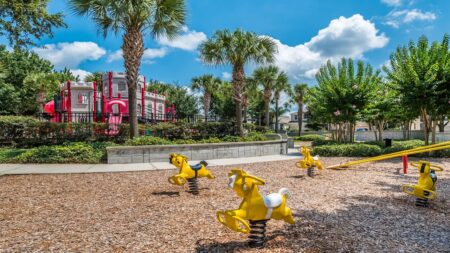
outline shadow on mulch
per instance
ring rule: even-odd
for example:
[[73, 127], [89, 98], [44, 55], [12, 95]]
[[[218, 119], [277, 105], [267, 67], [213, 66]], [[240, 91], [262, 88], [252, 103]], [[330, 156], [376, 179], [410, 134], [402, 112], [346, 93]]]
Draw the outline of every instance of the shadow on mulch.
[[[320, 212], [313, 210], [304, 210], [294, 215], [298, 221], [293, 225], [284, 225], [282, 230], [277, 230], [273, 233], [281, 234], [285, 239], [282, 248], [297, 252], [376, 252], [388, 250], [394, 252], [402, 251], [413, 252], [441, 252], [447, 250], [450, 234], [449, 223], [439, 215], [444, 207], [417, 208], [413, 202], [406, 199], [398, 199], [374, 197], [365, 195], [348, 198], [342, 198], [342, 202], [346, 204], [345, 209], [341, 209], [332, 213]], [[438, 218], [441, 220], [424, 226], [428, 219]], [[267, 243], [269, 250], [271, 246], [270, 239]]]
[[[200, 253], [212, 252], [217, 253], [240, 252], [252, 249], [258, 251], [258, 248], [253, 248], [249, 246], [248, 241], [232, 241], [224, 243], [220, 243], [214, 240], [202, 240], [204, 239], [196, 241], [196, 247], [195, 252]], [[283, 233], [278, 231], [274, 231], [274, 232], [267, 236], [267, 242], [270, 242], [276, 238], [284, 235]]]
[[180, 192], [173, 192], [167, 191], [163, 191], [161, 192], [152, 192], [152, 195], [161, 196], [175, 197], [176, 195], [176, 197], [180, 196]]

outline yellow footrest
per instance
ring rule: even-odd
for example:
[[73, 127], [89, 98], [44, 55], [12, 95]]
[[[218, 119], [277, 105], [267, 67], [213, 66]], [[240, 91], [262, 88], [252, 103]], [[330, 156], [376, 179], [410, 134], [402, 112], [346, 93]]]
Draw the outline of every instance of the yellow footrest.
[[423, 188], [416, 185], [407, 184], [402, 186], [402, 191], [410, 195], [414, 196], [418, 198], [422, 198], [432, 200], [436, 199], [437, 195], [438, 194], [434, 191], [428, 190]]
[[236, 216], [232, 216], [229, 212], [225, 211], [218, 211], [216, 214], [218, 221], [230, 229], [237, 232], [248, 234], [250, 231], [250, 227], [248, 223], [248, 222], [241, 218]]

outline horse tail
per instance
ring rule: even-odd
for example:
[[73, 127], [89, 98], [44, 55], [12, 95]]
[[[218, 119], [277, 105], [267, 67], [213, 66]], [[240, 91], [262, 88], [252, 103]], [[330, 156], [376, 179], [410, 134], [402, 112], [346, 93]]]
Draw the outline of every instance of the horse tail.
[[285, 198], [287, 199], [291, 197], [291, 195], [290, 191], [286, 188], [282, 188], [277, 192], [283, 196], [287, 197]]

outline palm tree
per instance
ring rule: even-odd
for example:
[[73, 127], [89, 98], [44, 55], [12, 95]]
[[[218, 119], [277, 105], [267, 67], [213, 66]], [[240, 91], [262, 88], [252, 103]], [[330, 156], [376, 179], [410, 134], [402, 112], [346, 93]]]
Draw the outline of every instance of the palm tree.
[[292, 93], [287, 74], [284, 72], [279, 72], [277, 76], [275, 84], [273, 87], [275, 106], [275, 130], [276, 134], [278, 132], [278, 128], [279, 114], [278, 115], [279, 109], [279, 102], [281, 95], [282, 91], [288, 94], [289, 96]]
[[204, 76], [196, 77], [192, 78], [192, 82], [191, 87], [194, 91], [202, 91], [203, 93], [203, 106], [204, 111], [205, 121], [206, 123], [208, 120], [208, 115], [210, 107], [211, 99], [212, 95], [217, 91], [222, 81], [218, 78], [213, 77], [213, 75], [202, 75]]
[[298, 135], [301, 136], [302, 132], [303, 114], [304, 100], [306, 95], [308, 91], [308, 86], [307, 84], [299, 83], [294, 86], [293, 90], [293, 94], [292, 98], [293, 102], [297, 103], [298, 107], [297, 115], [298, 119], [298, 127], [299, 127], [298, 131]]
[[257, 68], [253, 73], [251, 80], [257, 84], [261, 85], [263, 89], [264, 108], [265, 118], [265, 123], [266, 127], [269, 127], [269, 122], [270, 102], [272, 95], [272, 90], [275, 85], [278, 76], [279, 70], [276, 66], [271, 65], [271, 66]]
[[233, 32], [226, 30], [217, 31], [212, 38], [205, 42], [200, 46], [201, 58], [206, 64], [217, 65], [221, 65], [232, 64], [232, 70], [233, 97], [236, 105], [236, 125], [238, 133], [242, 136], [244, 135], [242, 120], [242, 104], [245, 80], [245, 73], [244, 68], [247, 63], [252, 62], [259, 64], [274, 62], [274, 56], [277, 51], [276, 45], [272, 38], [260, 36], [251, 32], [246, 32], [238, 29]]
[[171, 38], [175, 37], [185, 23], [185, 19], [186, 13], [184, 0], [78, 0], [70, 0], [70, 4], [75, 13], [79, 15], [86, 15], [91, 17], [105, 36], [111, 31], [116, 35], [122, 32], [122, 46], [128, 89], [128, 95], [130, 123], [130, 137], [133, 138], [138, 135], [137, 106], [136, 101], [137, 92], [136, 94], [139, 70], [141, 63], [141, 59], [144, 53], [144, 34], [149, 31], [153, 38], [164, 36]]

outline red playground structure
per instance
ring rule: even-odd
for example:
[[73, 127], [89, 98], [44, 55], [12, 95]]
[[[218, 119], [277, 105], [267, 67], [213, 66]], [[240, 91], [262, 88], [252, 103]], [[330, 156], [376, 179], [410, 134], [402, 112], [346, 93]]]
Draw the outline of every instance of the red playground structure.
[[[111, 72], [107, 72], [102, 75], [102, 79], [100, 84], [93, 82], [78, 82], [68, 81], [60, 85], [60, 94], [53, 100], [44, 105], [44, 111], [50, 122], [59, 122], [63, 123], [78, 122], [100, 122], [109, 123], [110, 127], [110, 134], [114, 134], [118, 132], [118, 125], [128, 120], [128, 90], [125, 73]], [[155, 91], [151, 92], [146, 91], [146, 80], [144, 76], [139, 76], [137, 86], [137, 108], [138, 120], [142, 123], [151, 123], [171, 121], [176, 121], [176, 114], [175, 105], [166, 105], [166, 96]]]

